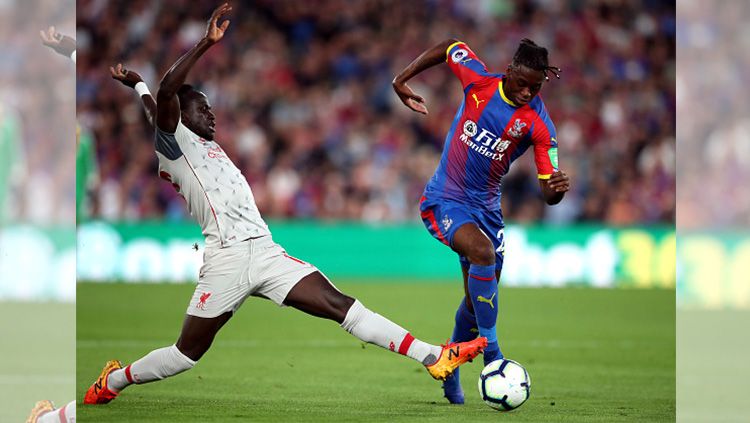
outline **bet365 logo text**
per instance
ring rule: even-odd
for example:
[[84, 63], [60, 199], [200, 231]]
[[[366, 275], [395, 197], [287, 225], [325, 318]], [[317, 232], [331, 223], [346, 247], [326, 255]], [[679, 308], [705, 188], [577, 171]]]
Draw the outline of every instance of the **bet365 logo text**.
[[[459, 137], [461, 141], [468, 145], [471, 149], [484, 156], [498, 161], [503, 159], [505, 150], [511, 145], [512, 140], [501, 137], [484, 128], [479, 128], [475, 122], [467, 119], [464, 123], [462, 133]], [[523, 129], [528, 125], [517, 118], [512, 128], [507, 131], [508, 136], [517, 139], [521, 138], [524, 134]]]

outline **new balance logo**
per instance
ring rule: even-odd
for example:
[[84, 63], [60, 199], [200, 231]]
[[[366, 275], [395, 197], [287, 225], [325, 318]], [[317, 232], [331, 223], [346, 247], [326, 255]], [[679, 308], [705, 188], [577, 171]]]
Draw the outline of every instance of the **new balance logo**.
[[211, 295], [210, 291], [209, 293], [204, 293], [200, 295], [199, 301], [195, 308], [197, 308], [201, 310], [205, 310], [205, 306], [207, 300]]
[[472, 96], [476, 103], [476, 107], [478, 108], [481, 102], [487, 101], [485, 100], [479, 100], [476, 94], [474, 93]]
[[482, 296], [481, 295], [477, 296], [477, 301], [486, 303], [490, 305], [490, 307], [494, 309], [494, 306], [493, 301], [496, 295], [496, 293], [494, 293], [490, 299], [488, 299]]
[[456, 346], [456, 347], [449, 349], [448, 359], [451, 360], [455, 357], [456, 358], [460, 357], [459, 356], [459, 346]]

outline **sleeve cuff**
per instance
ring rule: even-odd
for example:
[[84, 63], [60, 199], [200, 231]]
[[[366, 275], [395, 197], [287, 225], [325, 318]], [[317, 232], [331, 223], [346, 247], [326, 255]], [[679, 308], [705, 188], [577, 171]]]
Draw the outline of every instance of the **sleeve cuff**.
[[543, 180], [545, 180], [550, 179], [551, 175], [552, 174], [538, 174], [538, 179]]

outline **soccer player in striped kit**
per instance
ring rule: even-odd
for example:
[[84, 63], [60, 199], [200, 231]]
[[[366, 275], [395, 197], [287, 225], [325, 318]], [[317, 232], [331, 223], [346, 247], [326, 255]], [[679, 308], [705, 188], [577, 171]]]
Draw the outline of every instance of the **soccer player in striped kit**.
[[113, 78], [138, 91], [150, 122], [156, 126], [155, 146], [160, 176], [170, 182], [185, 200], [189, 211], [201, 226], [206, 240], [204, 259], [196, 289], [188, 306], [181, 333], [175, 344], [154, 350], [124, 368], [118, 360], [109, 361], [85, 395], [84, 404], [101, 404], [111, 402], [126, 386], [160, 380], [191, 369], [210, 347], [215, 336], [249, 295], [267, 298], [280, 305], [291, 306], [311, 315], [336, 321], [347, 331], [361, 340], [407, 356], [421, 363], [435, 379], [444, 379], [460, 365], [477, 356], [487, 344], [483, 337], [463, 343], [435, 346], [416, 339], [406, 330], [382, 316], [369, 310], [359, 301], [342, 293], [314, 266], [291, 256], [272, 239], [269, 229], [260, 215], [247, 181], [214, 139], [215, 117], [205, 94], [184, 83], [191, 68], [208, 49], [222, 38], [229, 25], [228, 19], [219, 25], [218, 21], [232, 9], [225, 3], [213, 12], [204, 37], [172, 66], [162, 80], [155, 102], [139, 75], [118, 66], [110, 70]]
[[[505, 74], [491, 73], [466, 43], [450, 38], [425, 51], [394, 78], [392, 87], [404, 104], [415, 112], [428, 114], [423, 98], [414, 93], [406, 83], [422, 71], [445, 62], [461, 83], [465, 95], [446, 137], [441, 159], [434, 175], [427, 184], [420, 202], [421, 218], [432, 236], [451, 248], [459, 255], [464, 281], [464, 294], [456, 313], [452, 341], [457, 342], [473, 339], [478, 335], [487, 337], [488, 345], [484, 353], [485, 365], [503, 356], [496, 336], [496, 324], [498, 312], [498, 283], [503, 263], [504, 249], [503, 232], [504, 224], [500, 207], [501, 180], [512, 162], [529, 148], [533, 149], [540, 187], [545, 201], [550, 205], [558, 204], [571, 186], [567, 175], [558, 169], [556, 131], [542, 100], [537, 94], [550, 73], [559, 78], [559, 69], [548, 65], [548, 51], [527, 38], [522, 40]], [[444, 394], [451, 403], [463, 404], [464, 398], [457, 370], [443, 384]]]

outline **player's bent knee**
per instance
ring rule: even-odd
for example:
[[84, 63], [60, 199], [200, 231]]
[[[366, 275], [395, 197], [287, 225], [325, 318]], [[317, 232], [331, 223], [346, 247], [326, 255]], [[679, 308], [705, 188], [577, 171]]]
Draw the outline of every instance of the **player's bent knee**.
[[471, 264], [475, 264], [484, 266], [495, 265], [495, 251], [492, 244], [488, 242], [489, 243], [480, 243], [471, 247], [467, 258]]

